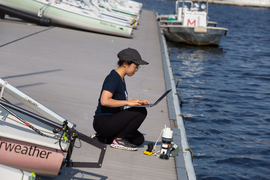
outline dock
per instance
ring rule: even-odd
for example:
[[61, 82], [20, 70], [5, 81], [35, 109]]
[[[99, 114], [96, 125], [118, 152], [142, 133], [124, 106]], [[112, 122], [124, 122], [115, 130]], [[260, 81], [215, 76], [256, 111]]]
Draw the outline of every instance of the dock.
[[[158, 25], [155, 12], [143, 9], [141, 15], [138, 28], [133, 31], [132, 38], [126, 38], [61, 27], [49, 26], [40, 26], [10, 17], [0, 20], [0, 55], [1, 59], [0, 74], [1, 78], [35, 99], [68, 120], [75, 123], [78, 131], [90, 136], [95, 133], [92, 126], [94, 112], [95, 112], [103, 80], [111, 70], [117, 68], [117, 53], [121, 50], [129, 47], [137, 49], [144, 60], [148, 61], [150, 65], [142, 66], [132, 78], [126, 77], [127, 90], [130, 98], [146, 99], [152, 103], [171, 86], [167, 68], [164, 61], [167, 56]], [[122, 180], [133, 180], [143, 179], [147, 180], [168, 179], [172, 180], [181, 179], [188, 179], [184, 156], [189, 156], [189, 152], [182, 152], [182, 146], [177, 157], [172, 157], [168, 160], [159, 159], [158, 156], [150, 156], [143, 154], [149, 143], [154, 143], [158, 140], [157, 151], [161, 144], [159, 137], [161, 132], [165, 125], [174, 129], [176, 143], [181, 146], [180, 130], [178, 129], [179, 123], [175, 123], [177, 118], [172, 115], [174, 106], [173, 102], [178, 95], [172, 94], [155, 106], [148, 109], [148, 116], [139, 130], [145, 135], [145, 143], [135, 152], [114, 149], [108, 146], [105, 155], [103, 163], [101, 168], [80, 168], [62, 167], [58, 176], [53, 177], [37, 176], [41, 180], [68, 180], [75, 179]], [[82, 143], [82, 148], [74, 149], [71, 159], [75, 161], [97, 161], [99, 151], [92, 146]], [[27, 107], [13, 98], [7, 95], [7, 99], [17, 106], [28, 109]]]

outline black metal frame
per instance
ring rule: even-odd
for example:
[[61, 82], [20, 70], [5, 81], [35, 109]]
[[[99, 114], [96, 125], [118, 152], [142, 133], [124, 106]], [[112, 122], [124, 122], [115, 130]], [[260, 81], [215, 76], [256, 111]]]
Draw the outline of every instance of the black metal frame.
[[[103, 165], [102, 164], [105, 154], [107, 146], [107, 145], [102, 143], [97, 140], [91, 138], [79, 132], [75, 132], [74, 130], [71, 130], [71, 134], [76, 134], [76, 137], [70, 141], [70, 145], [68, 149], [66, 158], [63, 162], [62, 166], [71, 167], [84, 167], [99, 168]], [[76, 139], [77, 138], [78, 138], [83, 141], [100, 149], [101, 149], [98, 162], [74, 162], [70, 161]]]
[[53, 121], [50, 120], [46, 118], [31, 112], [25, 109], [19, 107], [7, 102], [0, 99], [0, 104], [2, 104], [2, 105], [19, 112], [35, 119], [51, 127], [55, 128], [62, 129], [62, 125]]
[[[2, 100], [0, 100], [0, 104], [21, 113], [33, 118], [49, 126], [62, 131], [68, 134], [70, 136], [68, 136], [70, 143], [69, 147], [67, 151], [66, 159], [64, 160], [63, 161], [62, 166], [71, 167], [76, 167], [95, 168], [99, 168], [103, 165], [102, 164], [105, 154], [107, 146], [107, 145], [102, 143], [97, 140], [90, 137], [73, 129], [68, 128], [66, 125], [67, 121], [63, 122], [63, 125], [57, 123], [41, 116], [24, 109], [14, 105]], [[100, 153], [98, 162], [72, 162], [71, 159], [72, 154], [75, 142], [77, 138], [87, 143], [100, 149], [101, 149], [101, 153]], [[66, 128], [63, 127], [65, 126]]]
[[6, 13], [7, 14], [11, 16], [17, 17], [24, 20], [36, 23], [40, 25], [42, 25], [49, 26], [51, 23], [51, 19], [42, 17], [35, 16], [24, 12], [20, 11], [14, 9], [0, 4], [0, 18], [3, 19], [4, 19]]

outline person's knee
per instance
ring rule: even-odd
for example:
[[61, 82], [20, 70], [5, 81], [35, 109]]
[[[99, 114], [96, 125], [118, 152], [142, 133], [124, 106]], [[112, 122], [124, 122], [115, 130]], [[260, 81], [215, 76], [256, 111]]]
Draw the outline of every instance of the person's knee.
[[144, 119], [147, 115], [147, 109], [144, 107], [140, 107], [138, 110], [138, 111], [142, 117], [143, 115]]
[[142, 108], [142, 112], [146, 117], [147, 115], [147, 109], [146, 108]]

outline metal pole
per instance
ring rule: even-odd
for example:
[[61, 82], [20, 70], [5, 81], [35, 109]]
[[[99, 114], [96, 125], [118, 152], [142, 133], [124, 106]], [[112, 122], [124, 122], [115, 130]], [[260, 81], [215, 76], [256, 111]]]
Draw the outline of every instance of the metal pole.
[[33, 130], [39, 134], [46, 137], [48, 136], [46, 135], [36, 128], [26, 121], [22, 119], [17, 115], [13, 112], [0, 103], [0, 107], [1, 107], [11, 114], [16, 118], [26, 125]]
[[[185, 0], [183, 0], [182, 3], [182, 18], [184, 14], [184, 8]], [[182, 24], [183, 24], [183, 23], [182, 22]]]
[[[13, 86], [4, 81], [5, 80], [0, 79], [0, 87], [4, 86], [4, 91], [20, 101], [21, 102], [34, 110], [39, 113], [43, 116], [57, 123], [63, 124], [62, 123], [67, 119], [65, 119], [48, 108], [37, 101], [21, 91]], [[75, 128], [76, 126], [76, 125], [68, 121], [68, 126], [71, 128]], [[3, 89], [2, 90], [3, 92]]]
[[208, 14], [208, 0], [207, 1], [207, 16]]
[[50, 120], [38, 115], [26, 110], [9, 103], [6, 102], [2, 100], [0, 100], [0, 104], [1, 104], [9, 108], [26, 115], [35, 119], [45, 124], [50, 126], [50, 127], [62, 129], [62, 125]]

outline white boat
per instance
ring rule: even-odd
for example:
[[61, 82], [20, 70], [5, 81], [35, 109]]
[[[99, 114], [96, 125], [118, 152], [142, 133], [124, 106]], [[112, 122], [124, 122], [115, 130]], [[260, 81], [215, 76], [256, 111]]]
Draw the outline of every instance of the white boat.
[[108, 0], [114, 2], [123, 8], [127, 8], [132, 9], [135, 11], [141, 11], [143, 5], [141, 5], [143, 4], [135, 1], [129, 0]]
[[36, 179], [36, 175], [33, 173], [28, 172], [20, 170], [21, 169], [17, 169], [7, 166], [3, 166], [5, 165], [0, 164], [0, 169], [1, 179], [6, 180], [10, 179], [11, 180], [34, 180]]
[[227, 34], [228, 29], [224, 28], [216, 27], [217, 23], [208, 21], [208, 1], [204, 4], [199, 5], [199, 2], [194, 5], [192, 1], [178, 0], [176, 2], [175, 10], [176, 14], [170, 15], [164, 15], [156, 16], [160, 23], [160, 26], [163, 31], [165, 38], [170, 41], [188, 44], [195, 45], [219, 45], [222, 36]]
[[270, 0], [210, 0], [209, 3], [217, 4], [228, 5], [247, 6], [256, 7], [261, 7], [270, 8]]
[[[101, 15], [102, 15], [106, 18], [112, 19], [121, 22], [134, 25], [133, 26], [133, 28], [137, 28], [137, 24], [139, 20], [140, 14], [139, 12], [132, 12], [127, 10], [124, 12], [115, 8], [114, 8], [107, 2], [100, 0], [92, 0], [88, 1], [90, 2], [89, 6], [91, 6], [91, 9], [96, 8], [100, 14]], [[62, 0], [62, 2], [70, 3], [69, 2], [69, 0]]]
[[[24, 171], [33, 172], [39, 175], [54, 176], [58, 175], [59, 171], [62, 166], [73, 167], [91, 167], [100, 168], [105, 154], [106, 145], [92, 139], [88, 136], [81, 133], [75, 130], [76, 126], [75, 124], [70, 122], [46, 107], [26, 94], [1, 79], [0, 80], [0, 89], [1, 87], [0, 97], [0, 164]], [[78, 138], [82, 141], [101, 149], [100, 156], [97, 163], [89, 162], [78, 162], [70, 161], [76, 138]], [[9, 103], [3, 96], [6, 92], [41, 115], [35, 114], [29, 111]]]
[[[12, 111], [15, 113], [41, 132], [46, 135], [46, 137], [40, 135], [31, 129], [26, 125], [19, 120], [14, 116], [1, 107], [0, 108], [0, 155], [0, 164], [2, 164], [14, 168], [29, 172], [34, 172], [37, 174], [49, 176], [54, 176], [58, 175], [60, 169], [64, 158], [64, 153], [59, 146], [57, 138], [52, 131], [53, 129], [41, 123], [35, 122], [35, 120], [15, 111]], [[68, 144], [63, 142], [62, 145], [62, 149], [67, 151]]]
[[136, 24], [137, 19], [136, 19], [130, 15], [112, 11], [111, 12], [106, 9], [99, 7], [94, 1], [84, 0], [12, 0], [14, 1], [6, 0], [0, 0], [0, 9], [1, 17], [3, 17], [3, 14], [11, 14], [12, 16], [16, 16], [23, 19], [25, 14], [28, 15], [29, 19], [31, 20], [30, 16], [33, 16], [33, 20], [38, 18], [42, 21], [38, 24], [57, 24], [80, 29], [102, 33], [126, 37], [131, 37], [132, 30]]
[[123, 14], [132, 16], [134, 18], [138, 21], [139, 19], [140, 13], [142, 9], [142, 5], [143, 4], [132, 1], [127, 1], [127, 3], [121, 2], [123, 1], [107, 0], [98, 0], [99, 7], [108, 9], [110, 11], [118, 12]]

